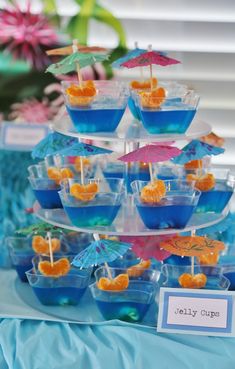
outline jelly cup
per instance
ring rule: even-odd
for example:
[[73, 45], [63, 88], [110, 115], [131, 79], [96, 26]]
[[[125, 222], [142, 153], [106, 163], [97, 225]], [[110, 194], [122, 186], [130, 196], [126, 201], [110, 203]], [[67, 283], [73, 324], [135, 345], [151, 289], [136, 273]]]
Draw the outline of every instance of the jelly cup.
[[102, 171], [105, 178], [125, 178], [126, 180], [126, 184], [128, 193], [132, 193], [131, 187], [131, 183], [135, 180], [139, 180], [148, 181], [150, 180], [150, 176], [148, 166], [142, 166], [138, 164], [140, 163], [131, 163], [127, 173], [126, 172], [125, 164], [124, 163], [116, 162], [107, 162], [102, 165]]
[[[179, 83], [173, 81], [171, 82], [167, 82], [159, 81], [158, 86], [164, 88], [168, 97], [176, 97], [180, 95], [181, 95], [187, 91], [187, 86], [179, 84]], [[138, 97], [138, 95], [141, 90], [135, 89], [130, 88], [130, 96], [128, 99], [128, 106], [134, 118], [138, 120], [141, 120], [141, 116], [140, 109], [136, 101]], [[147, 91], [149, 90], [145, 90], [143, 91]]]
[[[207, 278], [207, 282], [204, 289], [219, 290], [228, 290], [230, 285], [230, 281], [224, 276], [222, 267], [216, 266], [204, 266], [194, 265], [194, 275], [201, 273], [205, 274]], [[184, 266], [186, 265], [177, 265], [163, 264], [161, 270], [161, 278], [162, 280], [161, 285], [164, 287], [179, 288], [181, 287], [178, 281], [178, 279], [182, 274], [186, 273], [191, 274], [191, 265]]]
[[135, 181], [131, 184], [134, 195], [134, 200], [139, 214], [146, 227], [150, 229], [160, 229], [171, 228], [182, 229], [186, 226], [192, 215], [198, 202], [200, 195], [200, 191], [195, 190], [184, 181], [176, 180], [171, 180], [169, 181], [164, 181], [167, 189], [166, 194], [158, 203], [152, 203], [152, 204], [141, 202], [140, 193], [142, 188], [150, 183], [149, 182], [139, 181]]
[[66, 107], [71, 120], [76, 130], [80, 133], [105, 132], [114, 132], [121, 120], [125, 110], [129, 93], [126, 84], [115, 81], [95, 81], [94, 83], [97, 90], [97, 95], [87, 104], [88, 97], [79, 97], [79, 106], [73, 100], [72, 104], [66, 92], [67, 88], [71, 86], [71, 82], [62, 82], [62, 89], [64, 96]]
[[93, 240], [93, 238], [91, 234], [81, 232], [81, 233], [71, 231], [70, 233], [63, 235], [61, 241], [63, 245], [64, 245], [66, 249], [68, 254], [75, 255], [76, 255], [87, 247]]
[[[80, 301], [86, 290], [89, 284], [92, 269], [80, 269], [71, 267], [71, 268], [67, 275], [59, 277], [54, 277], [43, 275], [39, 272], [38, 267], [38, 263], [43, 260], [50, 261], [49, 257], [43, 256], [36, 256], [33, 260], [33, 268], [26, 272], [27, 277], [28, 281], [40, 303], [44, 305], [77, 305]], [[59, 257], [55, 257], [54, 260], [57, 261]], [[71, 257], [70, 260], [71, 262], [73, 257]]]
[[175, 180], [182, 177], [182, 167], [172, 164], [168, 163], [170, 164], [155, 164], [155, 177], [162, 180]]
[[[154, 303], [156, 295], [158, 291], [158, 285], [157, 280], [160, 274], [153, 270], [149, 270], [145, 269], [141, 277], [130, 279], [128, 288], [123, 291], [107, 291], [99, 289], [95, 283], [90, 286], [91, 292], [99, 310], [103, 317], [108, 320], [115, 319], [123, 320], [129, 322], [138, 322], [142, 320], [153, 303]], [[95, 275], [97, 280], [102, 276], [107, 276], [107, 272], [105, 272], [105, 268], [102, 267], [96, 270]], [[120, 269], [110, 268], [113, 277], [126, 272], [126, 269]]]
[[7, 244], [12, 264], [16, 271], [19, 277], [22, 282], [28, 282], [25, 272], [32, 268], [32, 259], [35, 255], [35, 254], [31, 246], [31, 238], [21, 237], [8, 237], [7, 240]]
[[[155, 283], [156, 284], [156, 286], [160, 276], [160, 272], [154, 269], [148, 268], [149, 269], [139, 268], [140, 272], [135, 276], [129, 276], [130, 281], [131, 280], [139, 280], [147, 282]], [[109, 277], [108, 271], [106, 267], [104, 266], [100, 266], [94, 273], [97, 283], [101, 277]], [[123, 274], [127, 273], [127, 269], [122, 267], [118, 267], [114, 268], [110, 267], [109, 270], [113, 278], [119, 275], [119, 274]]]
[[109, 266], [113, 268], [127, 268], [137, 264], [140, 263], [140, 260], [133, 251], [129, 249], [124, 255], [118, 258], [113, 261], [108, 263]]
[[234, 264], [222, 265], [221, 264], [222, 270], [222, 272], [225, 277], [230, 281], [230, 285], [229, 290], [235, 290], [235, 261], [234, 259]]
[[216, 213], [221, 213], [225, 208], [228, 204], [233, 194], [235, 182], [235, 176], [231, 174], [229, 169], [210, 168], [205, 171], [197, 173], [202, 174], [207, 173], [213, 173], [215, 177], [216, 182], [215, 187], [211, 189], [206, 191], [201, 191], [201, 195], [196, 208], [195, 211], [199, 213], [211, 212]]
[[85, 184], [93, 183], [96, 182], [99, 187], [99, 191], [91, 201], [82, 201], [70, 195], [70, 188], [72, 184], [79, 183], [75, 180], [65, 180], [62, 185], [62, 189], [59, 193], [64, 209], [73, 225], [81, 227], [108, 226], [112, 224], [118, 213], [123, 201], [124, 195], [124, 183], [123, 179], [111, 178], [104, 180], [89, 180], [85, 181]]
[[199, 100], [199, 96], [193, 91], [188, 91], [177, 97], [172, 97], [170, 96], [165, 98], [164, 102], [160, 105], [158, 97], [152, 98], [153, 104], [159, 107], [146, 107], [142, 105], [142, 101], [140, 95], [136, 96], [136, 103], [138, 104], [140, 111], [141, 120], [144, 126], [148, 133], [153, 134], [184, 134], [189, 127], [196, 113]]
[[[63, 168], [68, 168], [72, 170], [75, 178], [79, 178], [82, 176], [80, 175], [81, 171], [80, 168], [75, 164], [75, 160], [79, 157], [75, 156], [62, 156], [57, 154], [55, 156], [57, 164], [58, 167]], [[96, 170], [97, 170], [97, 159], [93, 157], [90, 156], [89, 158], [83, 157], [83, 161], [84, 160], [88, 159], [90, 161], [88, 163], [84, 162], [83, 168], [84, 176], [87, 178], [94, 178]], [[80, 160], [79, 163], [80, 165]]]

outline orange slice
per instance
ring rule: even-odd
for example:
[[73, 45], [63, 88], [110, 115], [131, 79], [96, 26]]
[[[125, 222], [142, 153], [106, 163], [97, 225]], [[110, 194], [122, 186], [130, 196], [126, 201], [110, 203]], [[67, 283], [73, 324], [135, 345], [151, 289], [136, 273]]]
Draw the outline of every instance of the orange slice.
[[[49, 242], [42, 237], [42, 236], [37, 235], [33, 237], [32, 243], [32, 247], [35, 252], [39, 254], [48, 254], [49, 252]], [[60, 250], [60, 245], [61, 247], [60, 240], [56, 238], [52, 238], [51, 240], [52, 252], [55, 252]]]
[[111, 291], [121, 291], [127, 289], [129, 284], [129, 278], [128, 274], [119, 274], [118, 276], [113, 279], [110, 279], [105, 277], [101, 277], [97, 283], [97, 287], [102, 290]]
[[[131, 81], [130, 86], [133, 89], [137, 90], [141, 90], [150, 89], [151, 87], [151, 79], [140, 82], [142, 81], [135, 81], [137, 80]], [[155, 88], [157, 87], [158, 82], [157, 78], [152, 78], [152, 87]]]
[[200, 265], [216, 265], [218, 263], [219, 257], [219, 252], [214, 252], [213, 254], [203, 255], [197, 257], [197, 261], [198, 261]]
[[74, 174], [70, 168], [65, 168], [67, 167], [61, 169], [61, 175], [62, 179], [70, 178], [74, 178]]
[[184, 168], [187, 169], [198, 169], [202, 168], [202, 161], [201, 159], [199, 160], [193, 160], [188, 162], [184, 164]]
[[201, 273], [195, 274], [197, 275], [192, 275], [188, 273], [185, 273], [181, 275], [178, 280], [179, 283], [182, 288], [202, 288], [206, 285], [207, 281], [207, 278], [205, 274]]
[[48, 169], [47, 167], [47, 172], [48, 178], [49, 178], [55, 181], [56, 184], [60, 184], [61, 178], [61, 173], [59, 168], [53, 167], [49, 167]]
[[66, 89], [66, 92], [68, 96], [70, 105], [81, 106], [86, 106], [90, 104], [93, 100], [97, 92], [94, 84], [93, 81], [87, 81], [83, 83], [83, 86], [80, 86], [72, 84], [71, 86]]
[[81, 172], [81, 159], [83, 163], [84, 168], [86, 165], [87, 167], [90, 166], [91, 163], [89, 159], [85, 157], [81, 158], [79, 156], [77, 157], [76, 158], [74, 164], [75, 169], [77, 172]]
[[40, 273], [46, 276], [54, 277], [58, 277], [66, 275], [69, 272], [70, 268], [70, 264], [68, 259], [66, 258], [62, 258], [56, 261], [55, 261], [53, 265], [48, 261], [43, 261], [39, 262], [38, 267], [38, 271], [39, 269]]
[[139, 263], [133, 266], [128, 268], [127, 271], [127, 275], [128, 273], [129, 277], [137, 277], [141, 276], [144, 272], [144, 269], [148, 269], [151, 265], [151, 260], [144, 260]]
[[86, 202], [86, 201], [90, 201], [94, 199], [98, 191], [98, 185], [95, 183], [91, 183], [86, 185], [78, 184], [73, 184], [70, 188], [70, 194], [76, 198], [77, 199]]
[[148, 203], [156, 203], [158, 202], [165, 196], [166, 192], [166, 188], [165, 184], [163, 180], [156, 180], [152, 183], [150, 183], [142, 188], [141, 190], [140, 197], [143, 202]]
[[165, 89], [161, 87], [159, 88], [149, 92], [142, 92], [140, 93], [141, 103], [142, 107], [147, 108], [159, 108], [164, 101], [166, 96]]
[[199, 190], [202, 191], [207, 191], [212, 189], [213, 188], [214, 188], [216, 182], [215, 179], [214, 175], [212, 173], [208, 173], [201, 176], [199, 176], [191, 174], [187, 175], [186, 178], [187, 182], [190, 182], [195, 181], [194, 187]]
[[115, 236], [101, 235], [102, 234], [99, 235], [100, 239], [105, 239], [113, 241], [119, 241], [119, 237]]

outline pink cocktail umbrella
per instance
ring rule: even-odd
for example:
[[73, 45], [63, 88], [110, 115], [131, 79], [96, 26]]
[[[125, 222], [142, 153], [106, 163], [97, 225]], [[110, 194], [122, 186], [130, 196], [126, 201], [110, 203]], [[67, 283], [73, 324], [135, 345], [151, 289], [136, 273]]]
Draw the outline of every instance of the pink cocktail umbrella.
[[145, 146], [131, 152], [119, 158], [118, 159], [124, 162], [144, 162], [149, 164], [149, 168], [151, 181], [152, 183], [154, 180], [153, 176], [152, 163], [159, 162], [163, 162], [173, 158], [181, 154], [182, 151], [176, 147], [173, 146], [161, 145], [150, 144]]
[[[181, 62], [177, 60], [169, 57], [164, 53], [157, 51], [151, 50], [151, 45], [149, 51], [129, 60], [125, 62], [121, 65], [122, 67], [131, 68], [146, 66], [150, 66], [150, 81], [152, 81], [152, 66], [153, 64], [163, 66], [167, 66], [177, 64]], [[152, 82], [151, 84], [151, 91], [152, 89]]]
[[139, 237], [131, 236], [123, 236], [119, 238], [124, 242], [128, 242], [132, 243], [132, 251], [139, 257], [144, 260], [146, 260], [150, 258], [154, 258], [159, 261], [162, 261], [171, 256], [171, 253], [161, 248], [160, 247], [160, 243], [169, 239], [172, 238], [172, 235], [162, 235], [158, 236], [137, 236]]

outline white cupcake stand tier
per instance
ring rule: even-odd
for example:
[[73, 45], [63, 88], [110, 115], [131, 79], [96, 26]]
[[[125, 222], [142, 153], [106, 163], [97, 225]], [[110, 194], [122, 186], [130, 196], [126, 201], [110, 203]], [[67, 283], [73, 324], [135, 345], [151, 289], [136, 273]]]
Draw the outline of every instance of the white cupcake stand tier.
[[[36, 217], [48, 223], [77, 232], [95, 233], [108, 235], [127, 236], [141, 236], [171, 234], [182, 232], [189, 232], [208, 227], [216, 224], [222, 221], [228, 213], [229, 209], [227, 208], [221, 213], [195, 213], [191, 218], [187, 225], [184, 229], [147, 229], [140, 218], [131, 198], [131, 195], [127, 195], [127, 200], [120, 210], [115, 220], [111, 226], [77, 227], [72, 224], [65, 213], [63, 209], [42, 209], [37, 202], [34, 205], [34, 213]], [[117, 142], [125, 144], [133, 143], [134, 145], [140, 142], [160, 142], [190, 140], [209, 134], [212, 131], [210, 125], [202, 121], [194, 120], [191, 125], [186, 134], [177, 135], [171, 134], [151, 135], [143, 128], [141, 123], [135, 120], [128, 120], [124, 118], [115, 132], [111, 133], [99, 132], [83, 134], [77, 133], [67, 117], [56, 124], [52, 127], [57, 132], [80, 139], [91, 139], [97, 141], [108, 141]]]

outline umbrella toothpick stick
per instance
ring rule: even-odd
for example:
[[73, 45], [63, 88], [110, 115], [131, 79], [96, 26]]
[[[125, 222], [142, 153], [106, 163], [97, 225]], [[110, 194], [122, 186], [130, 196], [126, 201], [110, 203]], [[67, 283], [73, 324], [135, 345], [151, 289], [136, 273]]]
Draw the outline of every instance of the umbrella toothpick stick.
[[[191, 258], [191, 271], [192, 277], [194, 275], [194, 271], [195, 259], [193, 255]], [[191, 236], [194, 237], [195, 235], [195, 230], [192, 230], [191, 232]]]
[[[106, 269], [109, 279], [111, 280], [113, 279], [112, 274], [108, 265], [107, 262], [104, 262], [104, 265]], [[99, 241], [100, 239], [99, 234], [95, 234], [97, 233], [93, 234], [95, 241]]]
[[[83, 81], [81, 72], [80, 68], [79, 63], [76, 63], [76, 67], [78, 78], [79, 84], [82, 88]], [[74, 38], [72, 47], [73, 53], [79, 52], [78, 51], [78, 41], [75, 39]]]
[[55, 265], [54, 264], [53, 255], [52, 246], [51, 237], [51, 233], [49, 232], [47, 232], [47, 236], [49, 247], [49, 253], [51, 266]]
[[80, 156], [80, 160], [81, 174], [81, 184], [84, 185], [84, 171], [83, 158], [84, 157]]
[[152, 163], [149, 163], [150, 180], [152, 184], [154, 182], [154, 178], [153, 173]]
[[152, 68], [152, 64], [150, 64], [150, 88], [152, 92], [153, 90], [153, 75]]

